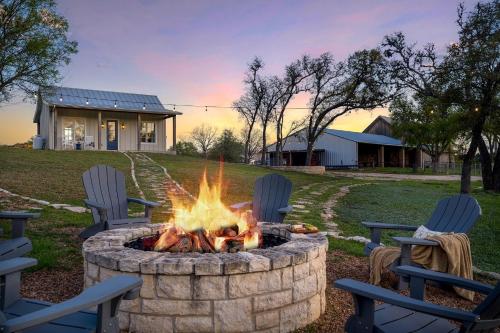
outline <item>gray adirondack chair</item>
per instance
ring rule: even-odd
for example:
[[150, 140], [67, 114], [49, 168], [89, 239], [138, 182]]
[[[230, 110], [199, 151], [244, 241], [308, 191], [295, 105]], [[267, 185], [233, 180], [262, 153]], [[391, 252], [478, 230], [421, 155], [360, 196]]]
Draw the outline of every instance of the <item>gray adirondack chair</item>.
[[[410, 297], [366, 283], [349, 279], [342, 279], [335, 282], [335, 287], [350, 292], [354, 297], [355, 312], [347, 321], [345, 325], [345, 331], [350, 333], [359, 332], [392, 332], [396, 333], [411, 332], [434, 332], [438, 333], [445, 332], [492, 332], [495, 328], [500, 326], [500, 281], [495, 287], [444, 273], [436, 272], [411, 266], [401, 266], [396, 269], [398, 274], [407, 276], [410, 280]], [[471, 311], [466, 311], [425, 302], [423, 299], [426, 281], [433, 281], [457, 286], [487, 295], [483, 302]], [[375, 305], [375, 300], [384, 302], [381, 304]], [[458, 326], [448, 320], [458, 322]]]
[[[23, 299], [19, 297], [20, 281], [20, 274], [23, 269], [36, 265], [37, 261], [35, 259], [23, 257], [3, 261], [0, 266], [0, 332], [60, 333], [75, 333], [106, 332], [115, 333], [119, 332], [117, 313], [121, 299], [131, 300], [138, 297], [142, 282], [141, 278], [123, 275], [110, 278], [85, 290], [79, 295], [69, 300], [56, 304], [28, 299]], [[97, 305], [97, 312], [87, 310]]]
[[[125, 183], [125, 178], [123, 173], [110, 166], [101, 165], [97, 165], [84, 172], [82, 178], [83, 184], [88, 198], [83, 202], [91, 209], [94, 221], [94, 225], [87, 228], [79, 235], [84, 239], [92, 236], [101, 231], [111, 229], [132, 227], [136, 227], [151, 221], [152, 209], [160, 205], [159, 203], [149, 201], [137, 198], [133, 198], [127, 197]], [[145, 205], [145, 212], [143, 217], [136, 217], [132, 218], [128, 216], [128, 203], [132, 202]]]
[[230, 208], [234, 210], [241, 210], [251, 208], [254, 217], [259, 221], [278, 223], [282, 223], [287, 213], [292, 212], [292, 207], [288, 203], [291, 194], [292, 184], [290, 180], [283, 176], [278, 174], [268, 174], [268, 175], [258, 178], [255, 183], [253, 201], [234, 204]]
[[[466, 194], [461, 194], [442, 199], [439, 201], [437, 206], [425, 226], [431, 230], [443, 232], [468, 233], [472, 228], [481, 215], [481, 209], [476, 199]], [[371, 238], [371, 242], [366, 245], [364, 252], [368, 256], [374, 248], [380, 246], [381, 230], [388, 229], [415, 231], [418, 226], [391, 224], [372, 222], [362, 222], [362, 224], [370, 229]], [[401, 247], [401, 257], [395, 266], [413, 264], [411, 260], [411, 249], [412, 245], [438, 246], [438, 242], [424, 239], [418, 239], [411, 237], [392, 237]], [[402, 288], [406, 287], [405, 280], [401, 279], [400, 283]]]
[[[24, 233], [28, 219], [34, 218], [38, 218], [41, 214], [18, 211], [16, 212], [12, 211], [2, 211], [0, 214], [0, 219], [4, 219], [11, 220], [11, 239], [0, 240], [0, 261], [9, 259], [19, 257], [24, 255], [32, 250], [32, 242], [26, 237], [24, 237]], [[0, 228], [0, 230], [0, 236], [2, 233]]]

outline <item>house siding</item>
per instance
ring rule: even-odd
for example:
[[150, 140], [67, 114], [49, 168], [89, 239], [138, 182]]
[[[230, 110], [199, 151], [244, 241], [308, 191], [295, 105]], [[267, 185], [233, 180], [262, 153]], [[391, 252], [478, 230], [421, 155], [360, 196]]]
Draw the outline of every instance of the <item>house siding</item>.
[[43, 103], [41, 107], [39, 122], [40, 122], [40, 131], [39, 135], [44, 139], [45, 145], [45, 149], [48, 149], [53, 148], [53, 144], [52, 135], [50, 135], [52, 127], [52, 118], [50, 112], [49, 105], [45, 103]]
[[[84, 149], [93, 149], [97, 150], [98, 134], [100, 130], [101, 134], [101, 143], [100, 150], [107, 150], [106, 133], [106, 126], [102, 127], [98, 122], [98, 110], [65, 109], [57, 108], [57, 134], [56, 147], [49, 146], [54, 149], [63, 149], [63, 120], [69, 118], [76, 118], [83, 119], [85, 123], [85, 136], [93, 136], [94, 148], [88, 147]], [[116, 120], [118, 123], [117, 132], [118, 130], [118, 151], [138, 151], [137, 114], [133, 113], [101, 111], [101, 119], [104, 124], [109, 120]], [[156, 132], [156, 143], [141, 143], [140, 151], [162, 152], [166, 152], [166, 120], [162, 117], [153, 115], [141, 114], [141, 121], [154, 121]], [[52, 122], [49, 122], [49, 131], [48, 135], [49, 139], [54, 135], [51, 126]], [[41, 122], [41, 128], [46, 127]]]

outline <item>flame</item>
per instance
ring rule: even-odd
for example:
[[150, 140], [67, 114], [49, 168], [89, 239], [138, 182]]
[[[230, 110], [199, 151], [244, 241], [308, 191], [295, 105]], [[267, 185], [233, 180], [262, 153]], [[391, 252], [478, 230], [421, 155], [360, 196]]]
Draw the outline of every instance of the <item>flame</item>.
[[[222, 189], [222, 164], [219, 170], [218, 182], [210, 186], [207, 180], [206, 170], [204, 171], [199, 188], [199, 194], [197, 199], [192, 206], [188, 206], [177, 198], [172, 196], [170, 198], [174, 208], [174, 216], [168, 221], [173, 227], [164, 232], [158, 241], [155, 245], [155, 249], [157, 250], [171, 246], [172, 239], [176, 234], [194, 232], [198, 230], [204, 230], [206, 235], [214, 242], [212, 244], [216, 251], [220, 251], [224, 248], [226, 241], [233, 239], [242, 239], [244, 249], [256, 248], [260, 245], [261, 233], [252, 217], [250, 213], [239, 214], [232, 211], [224, 205], [221, 199]], [[220, 231], [229, 228], [237, 226], [238, 236], [221, 236]], [[199, 238], [193, 241], [199, 243]]]

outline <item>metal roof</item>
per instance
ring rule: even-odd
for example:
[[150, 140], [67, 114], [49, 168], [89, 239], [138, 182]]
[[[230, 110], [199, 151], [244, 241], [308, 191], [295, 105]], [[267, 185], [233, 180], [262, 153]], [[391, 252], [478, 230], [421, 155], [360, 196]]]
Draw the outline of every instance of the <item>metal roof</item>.
[[154, 95], [149, 95], [129, 93], [84, 89], [64, 87], [51, 87], [51, 88], [40, 91], [41, 99], [48, 104], [62, 107], [114, 111], [136, 112], [169, 115], [180, 115], [181, 113], [164, 108], [158, 97]]
[[398, 139], [382, 135], [355, 132], [339, 130], [331, 129], [326, 129], [325, 132], [326, 133], [352, 141], [360, 143], [376, 144], [381, 145], [399, 146], [403, 146], [403, 143]]

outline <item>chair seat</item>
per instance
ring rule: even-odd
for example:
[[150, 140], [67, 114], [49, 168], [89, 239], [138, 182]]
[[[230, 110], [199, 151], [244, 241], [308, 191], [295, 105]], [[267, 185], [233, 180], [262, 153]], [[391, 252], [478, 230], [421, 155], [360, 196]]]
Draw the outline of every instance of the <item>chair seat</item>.
[[151, 222], [150, 218], [142, 217], [138, 217], [136, 218], [130, 218], [122, 219], [108, 220], [108, 223], [109, 229], [125, 228], [132, 227], [142, 224], [146, 224]]
[[24, 237], [20, 237], [18, 238], [8, 239], [0, 241], [0, 261], [14, 258], [19, 257], [24, 255], [32, 250], [32, 243], [28, 238]]
[[[40, 325], [22, 332], [31, 333], [88, 333], [96, 331], [97, 315], [95, 312], [87, 311], [82, 311], [68, 315], [50, 322], [50, 323]], [[36, 300], [24, 299], [20, 299], [4, 311], [5, 316], [9, 319], [40, 310], [51, 305], [51, 303]]]
[[375, 307], [374, 322], [380, 332], [403, 333], [413, 332], [424, 333], [435, 333], [457, 332], [460, 330], [449, 321], [441, 318], [388, 304], [382, 304]]

